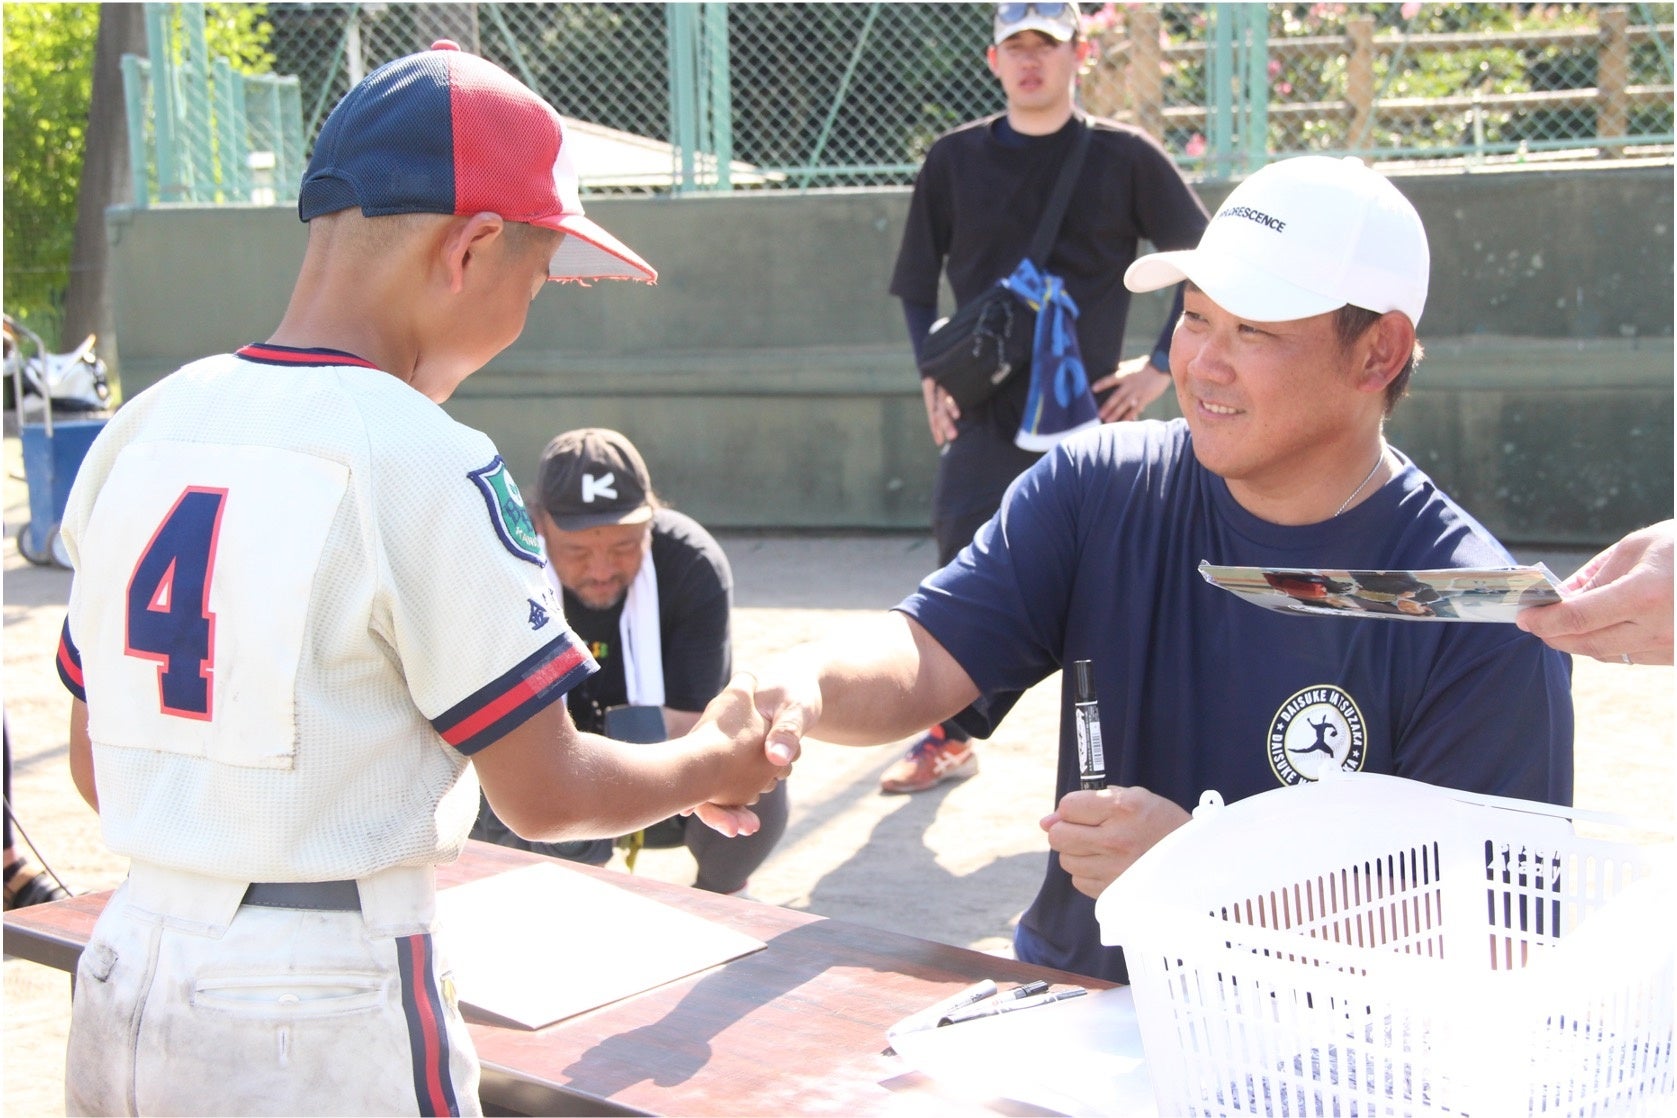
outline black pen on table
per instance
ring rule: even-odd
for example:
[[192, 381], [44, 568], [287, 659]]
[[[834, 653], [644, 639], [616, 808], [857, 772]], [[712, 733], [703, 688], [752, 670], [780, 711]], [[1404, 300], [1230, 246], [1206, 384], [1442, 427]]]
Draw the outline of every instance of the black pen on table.
[[1092, 663], [1087, 659], [1074, 661], [1074, 721], [1076, 730], [1081, 790], [1097, 790], [1107, 786], [1104, 756], [1102, 747], [1098, 703], [1092, 676]]
[[995, 996], [998, 992], [997, 984], [991, 979], [984, 979], [916, 1013], [912, 1014], [887, 1030], [888, 1041], [899, 1033], [933, 1027], [947, 1014]]
[[1042, 993], [1015, 999], [993, 999], [952, 1011], [939, 1019], [938, 1026], [949, 1026], [972, 1020], [1036, 1007], [1085, 995], [1088, 991], [1082, 987], [1074, 986], [1058, 992]]
[[1034, 980], [998, 995], [998, 1001], [1004, 1001], [1017, 1000], [1049, 992], [1050, 984], [1046, 981]]
[[910, 1015], [887, 1029], [887, 1046], [882, 1054], [894, 1054], [894, 1046], [898, 1037], [905, 1033], [934, 1028], [942, 1024], [947, 1015], [997, 995], [999, 989], [992, 979], [984, 979], [916, 1013]]

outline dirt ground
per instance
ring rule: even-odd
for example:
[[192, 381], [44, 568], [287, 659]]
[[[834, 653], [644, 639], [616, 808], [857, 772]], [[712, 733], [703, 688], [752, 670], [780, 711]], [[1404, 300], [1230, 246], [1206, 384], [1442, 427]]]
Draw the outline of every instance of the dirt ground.
[[[817, 743], [808, 748], [790, 784], [793, 807], [788, 833], [749, 887], [758, 900], [1000, 954], [1008, 954], [1012, 925], [1033, 895], [1047, 850], [1035, 821], [1050, 808], [1058, 681], [1050, 678], [1027, 695], [991, 741], [980, 744], [981, 773], [973, 779], [910, 797], [878, 795], [877, 776], [898, 754], [897, 748], [851, 749]], [[102, 846], [96, 820], [71, 787], [66, 762], [66, 697], [52, 664], [69, 583], [68, 572], [28, 566], [9, 540], [28, 514], [17, 439], [5, 439], [4, 701], [14, 746], [13, 804], [30, 841], [74, 891], [113, 888], [126, 865]], [[935, 553], [928, 537], [724, 537], [736, 577], [735, 660], [741, 668], [898, 601], [930, 567]], [[1677, 750], [1673, 744], [1674, 669], [1578, 663], [1576, 669], [1578, 805], [1670, 828], [1677, 825]], [[10, 957], [4, 961], [3, 1079], [0, 1110], [19, 1115], [61, 1115], [63, 1058], [68, 1021], [68, 976]], [[690, 883], [693, 864], [684, 850], [643, 852], [638, 873]], [[1575, 553], [1522, 552], [1521, 561], [1544, 561], [1563, 576], [1588, 556]]]

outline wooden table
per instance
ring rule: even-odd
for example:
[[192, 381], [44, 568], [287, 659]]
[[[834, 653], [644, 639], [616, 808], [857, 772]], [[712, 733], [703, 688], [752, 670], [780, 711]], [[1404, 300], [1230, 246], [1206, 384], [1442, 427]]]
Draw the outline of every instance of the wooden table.
[[[767, 949], [534, 1031], [467, 1018], [484, 1069], [480, 1095], [490, 1113], [743, 1115], [816, 1113], [929, 1115], [985, 1113], [983, 1105], [945, 1090], [883, 1053], [887, 1026], [984, 977], [1005, 985], [1036, 979], [1097, 988], [1108, 983], [859, 925], [567, 862], [568, 867], [762, 940]], [[72, 972], [108, 892], [10, 912], [4, 915], [5, 953]], [[438, 870], [439, 887], [461, 884], [544, 859], [540, 856], [473, 841], [459, 860]], [[586, 960], [532, 960], [542, 966], [586, 965]]]

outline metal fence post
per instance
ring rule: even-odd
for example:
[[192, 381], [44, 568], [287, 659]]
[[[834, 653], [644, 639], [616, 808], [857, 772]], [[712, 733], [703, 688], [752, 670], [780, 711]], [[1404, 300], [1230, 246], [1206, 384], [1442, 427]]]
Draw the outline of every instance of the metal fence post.
[[150, 153], [145, 142], [146, 103], [145, 88], [148, 65], [145, 59], [125, 53], [120, 60], [123, 83], [134, 207], [146, 208], [150, 203], [149, 178]]
[[672, 193], [678, 195], [691, 191], [695, 186], [694, 158], [697, 141], [697, 117], [695, 100], [696, 39], [693, 8], [687, 4], [674, 3], [666, 5], [666, 23], [668, 31], [669, 84], [670, 88], [670, 132], [674, 148], [672, 155], [674, 177]]
[[706, 0], [703, 12], [707, 68], [709, 80], [709, 147], [715, 161], [714, 190], [731, 191], [732, 131], [731, 63], [729, 49], [729, 4], [724, 0]]
[[182, 201], [184, 189], [178, 163], [175, 94], [176, 71], [171, 30], [172, 12], [169, 4], [147, 3], [146, 10], [148, 52], [151, 62], [151, 80], [158, 195], [159, 202]]
[[1233, 167], [1233, 77], [1234, 71], [1233, 48], [1233, 5], [1220, 3], [1212, 5], [1208, 19], [1212, 43], [1206, 60], [1207, 130], [1207, 170], [1213, 179], [1231, 178]]
[[216, 179], [211, 139], [204, 4], [183, 2], [180, 6], [183, 44], [183, 56], [181, 66], [181, 98], [188, 158], [188, 195], [192, 201], [205, 202], [216, 200]]
[[1628, 115], [1625, 97], [1629, 71], [1628, 10], [1620, 5], [1598, 9], [1597, 112], [1597, 136], [1604, 141], [1598, 154], [1605, 157], [1614, 140], [1623, 140], [1628, 130]]
[[1374, 44], [1375, 22], [1373, 16], [1359, 15], [1347, 20], [1347, 35], [1349, 46], [1346, 75], [1346, 97], [1350, 111], [1350, 126], [1348, 148], [1353, 152], [1360, 151], [1367, 143], [1372, 131], [1374, 103]]
[[216, 121], [224, 197], [227, 201], [246, 202], [251, 201], [248, 160], [249, 149], [245, 139], [247, 130], [242, 81], [236, 77], [227, 58], [218, 57], [213, 60], [214, 82], [210, 92], [210, 106]]
[[1240, 5], [1244, 25], [1240, 45], [1245, 57], [1245, 79], [1240, 93], [1243, 105], [1242, 171], [1249, 174], [1267, 163], [1268, 149], [1267, 109], [1269, 89], [1267, 37], [1268, 33], [1268, 6], [1264, 4]]

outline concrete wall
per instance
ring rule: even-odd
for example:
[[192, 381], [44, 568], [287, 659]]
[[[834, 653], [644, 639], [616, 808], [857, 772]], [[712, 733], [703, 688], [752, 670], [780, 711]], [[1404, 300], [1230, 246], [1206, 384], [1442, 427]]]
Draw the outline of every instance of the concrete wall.
[[[552, 289], [537, 300], [523, 338], [459, 390], [449, 411], [493, 436], [521, 480], [528, 478], [541, 445], [556, 431], [586, 423], [620, 427], [643, 448], [659, 486], [674, 503], [717, 528], [922, 529], [927, 525], [934, 461], [896, 301], [885, 292], [907, 203], [906, 189], [824, 194], [593, 201], [589, 212], [653, 262], [663, 276], [655, 288], [617, 283]], [[1604, 170], [1406, 177], [1399, 183], [1423, 213], [1433, 246], [1433, 284], [1421, 333], [1430, 355], [1391, 425], [1392, 438], [1509, 542], [1595, 545], [1672, 512], [1673, 169], [1668, 165]], [[124, 390], [130, 395], [190, 358], [265, 337], [283, 309], [306, 236], [291, 210], [237, 208], [110, 211], [117, 353]], [[1166, 306], [1152, 295], [1138, 300], [1129, 326], [1133, 352], [1155, 334]], [[1226, 190], [1205, 188], [1208, 207]]]

